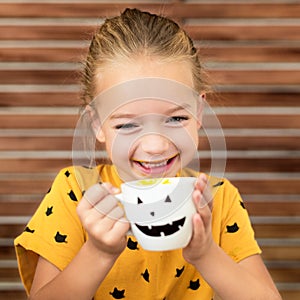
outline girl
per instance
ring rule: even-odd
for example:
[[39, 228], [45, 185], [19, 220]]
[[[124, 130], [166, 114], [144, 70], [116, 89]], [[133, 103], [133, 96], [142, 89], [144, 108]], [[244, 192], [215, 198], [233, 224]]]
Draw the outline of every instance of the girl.
[[[174, 22], [166, 18], [134, 9], [126, 9], [120, 16], [106, 20], [93, 37], [85, 65], [82, 97], [86, 106], [84, 114], [90, 122], [98, 141], [104, 143], [112, 165], [102, 164], [88, 169], [75, 166], [64, 169], [60, 172], [40, 206], [25, 230], [15, 241], [20, 273], [30, 299], [150, 299], [204, 299], [281, 299], [279, 294], [262, 261], [249, 219], [238, 191], [225, 179], [214, 182], [205, 175], [185, 168], [198, 146], [198, 130], [201, 125], [201, 105], [192, 97], [185, 97], [191, 89], [203, 98], [209, 90], [196, 50], [187, 34]], [[119, 192], [118, 188], [123, 181], [152, 177], [191, 176], [198, 177], [192, 197], [198, 212], [193, 217], [193, 235], [189, 244], [183, 249], [161, 252], [144, 251], [132, 236], [126, 237], [129, 226], [114, 194]], [[165, 94], [168, 101], [155, 99], [150, 96], [155, 90]], [[212, 196], [206, 185], [210, 185], [213, 193], [213, 205], [204, 205]], [[103, 184], [95, 184], [100, 177]], [[139, 97], [144, 91], [145, 97]]]

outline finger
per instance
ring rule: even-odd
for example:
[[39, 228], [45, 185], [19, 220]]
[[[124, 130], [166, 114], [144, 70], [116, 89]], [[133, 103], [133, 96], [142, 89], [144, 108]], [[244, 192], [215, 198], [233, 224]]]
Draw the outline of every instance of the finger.
[[82, 200], [79, 204], [84, 208], [89, 209], [93, 207], [97, 203], [104, 197], [109, 194], [108, 190], [105, 188], [104, 184], [96, 184], [92, 186], [84, 193]]
[[202, 232], [203, 224], [200, 214], [201, 207], [199, 205], [201, 196], [202, 196], [200, 191], [199, 190], [195, 190], [193, 193], [193, 198], [196, 208], [197, 212], [193, 217], [193, 230], [195, 235], [201, 234], [200, 233], [201, 230]]
[[123, 218], [121, 218], [115, 223], [111, 230], [111, 233], [117, 237], [122, 236], [126, 236], [128, 231], [130, 228], [130, 224], [127, 219]]
[[195, 202], [196, 207], [198, 214], [201, 218], [202, 221], [205, 228], [207, 228], [207, 226], [210, 226], [211, 218], [211, 211], [209, 206], [207, 205], [203, 205], [203, 201], [204, 196], [203, 195], [199, 190], [195, 190], [193, 193], [193, 198]]
[[119, 206], [116, 207], [110, 211], [107, 215], [108, 218], [115, 220], [119, 220], [123, 218], [124, 218], [125, 214], [123, 208], [122, 208]]
[[109, 194], [108, 194], [98, 202], [95, 204], [93, 208], [99, 213], [103, 215], [108, 215], [114, 208], [118, 207], [118, 200], [113, 196]]
[[200, 215], [198, 213], [193, 216], [193, 233], [194, 237], [196, 237], [203, 236], [204, 230], [205, 232], [204, 227], [204, 225]]
[[200, 174], [196, 181], [195, 188], [199, 190], [203, 196], [201, 199], [201, 206], [205, 207], [203, 206], [209, 205], [211, 211], [212, 207], [212, 202], [213, 198], [210, 187], [208, 183], [208, 180], [206, 175], [204, 174]]
[[[101, 219], [101, 224], [98, 224], [97, 233], [100, 236], [112, 236], [114, 233], [115, 229], [115, 226], [122, 228], [124, 227], [128, 229], [126, 231], [124, 228], [124, 234], [128, 231], [129, 227], [129, 223], [126, 219], [122, 217], [118, 219], [116, 218], [112, 218], [108, 216], [104, 217], [106, 218]], [[117, 231], [115, 233], [118, 234], [122, 234]]]

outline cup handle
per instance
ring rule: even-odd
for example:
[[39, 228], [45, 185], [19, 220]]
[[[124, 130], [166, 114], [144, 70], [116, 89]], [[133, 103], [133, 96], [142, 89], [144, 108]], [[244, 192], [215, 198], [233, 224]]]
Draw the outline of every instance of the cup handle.
[[[113, 195], [121, 202], [121, 205], [123, 201], [123, 197], [122, 193], [120, 193], [118, 194]], [[134, 236], [133, 232], [132, 232], [131, 228], [127, 231], [127, 235]]]
[[123, 201], [123, 197], [122, 193], [118, 193], [120, 194], [114, 194], [114, 195], [121, 203]]

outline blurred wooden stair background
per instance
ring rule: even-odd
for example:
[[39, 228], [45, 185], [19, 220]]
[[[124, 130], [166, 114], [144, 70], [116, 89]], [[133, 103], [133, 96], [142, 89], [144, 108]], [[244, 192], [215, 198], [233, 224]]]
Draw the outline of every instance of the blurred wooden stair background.
[[[79, 62], [86, 52], [91, 34], [104, 17], [114, 15], [126, 7], [134, 7], [161, 13], [173, 17], [180, 22], [197, 42], [218, 94], [208, 100], [215, 110], [222, 125], [226, 138], [228, 159], [225, 175], [239, 188], [251, 217], [258, 240], [263, 250], [263, 257], [284, 299], [289, 300], [300, 299], [300, 167], [300, 107], [299, 103], [300, 87], [300, 2], [284, 0], [278, 1], [225, 1], [144, 1], [0, 1], [0, 254], [0, 299], [27, 299], [19, 278], [13, 245], [13, 240], [22, 230], [47, 190], [59, 169], [71, 164], [71, 147], [73, 131], [78, 115], [79, 106], [77, 72], [80, 67]], [[201, 166], [209, 170], [209, 144], [205, 136], [200, 136], [200, 148]]]

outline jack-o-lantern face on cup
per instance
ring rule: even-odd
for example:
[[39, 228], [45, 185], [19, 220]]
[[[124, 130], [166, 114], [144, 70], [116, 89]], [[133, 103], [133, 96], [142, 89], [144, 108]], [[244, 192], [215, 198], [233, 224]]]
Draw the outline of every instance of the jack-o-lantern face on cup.
[[196, 178], [190, 177], [176, 177], [172, 178], [160, 178], [146, 179], [123, 183], [121, 187], [122, 193], [117, 196], [120, 200], [124, 207], [127, 218], [131, 224], [131, 230], [141, 246], [146, 250], [159, 251], [170, 250], [185, 247], [191, 239], [192, 233], [192, 217], [196, 211], [192, 198], [192, 194]]

